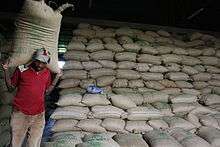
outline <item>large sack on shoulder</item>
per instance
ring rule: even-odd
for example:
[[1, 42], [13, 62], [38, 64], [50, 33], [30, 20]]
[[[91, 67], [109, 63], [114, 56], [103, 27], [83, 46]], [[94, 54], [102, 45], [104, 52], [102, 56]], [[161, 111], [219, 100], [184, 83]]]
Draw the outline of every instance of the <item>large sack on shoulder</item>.
[[35, 49], [44, 48], [51, 53], [51, 61], [48, 67], [54, 72], [59, 72], [58, 61], [58, 54], [57, 49], [58, 45], [58, 41], [62, 17], [61, 12], [67, 8], [73, 6], [69, 4], [66, 4], [60, 7], [55, 11], [50, 7], [43, 1], [30, 0], [26, 0], [24, 3], [22, 8], [15, 22], [16, 26], [14, 37], [13, 46], [13, 53], [10, 59], [9, 66], [16, 66], [21, 65], [27, 63], [31, 59], [32, 55], [35, 51]]
[[182, 145], [175, 140], [177, 139], [175, 139], [163, 131], [157, 130], [153, 130], [151, 131], [150, 131], [145, 134], [143, 135], [145, 136], [143, 136], [146, 141], [147, 142], [148, 142], [151, 147], [182, 147]]
[[117, 134], [119, 135], [115, 135], [113, 138], [120, 146], [121, 147], [149, 147], [147, 143], [143, 140], [142, 136], [137, 134]]
[[126, 124], [125, 129], [131, 133], [143, 133], [149, 131], [154, 129], [145, 122], [147, 121], [127, 121]]

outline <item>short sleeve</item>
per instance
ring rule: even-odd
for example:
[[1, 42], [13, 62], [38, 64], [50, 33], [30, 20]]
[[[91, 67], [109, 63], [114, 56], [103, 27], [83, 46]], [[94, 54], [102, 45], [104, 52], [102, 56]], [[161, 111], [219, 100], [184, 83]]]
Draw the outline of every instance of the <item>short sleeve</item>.
[[20, 75], [20, 71], [17, 67], [11, 78], [11, 84], [16, 87], [17, 87], [18, 83], [19, 83]]

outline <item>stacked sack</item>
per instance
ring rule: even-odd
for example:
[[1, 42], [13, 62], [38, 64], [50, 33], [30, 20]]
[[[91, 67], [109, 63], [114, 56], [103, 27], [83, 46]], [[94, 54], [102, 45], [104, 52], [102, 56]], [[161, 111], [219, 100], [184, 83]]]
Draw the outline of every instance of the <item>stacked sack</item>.
[[13, 93], [8, 92], [8, 91], [3, 78], [3, 72], [1, 68], [0, 75], [0, 146], [4, 146], [9, 144], [11, 139], [10, 126], [10, 118], [12, 111], [12, 105]]
[[[171, 34], [163, 30], [153, 31], [143, 31], [126, 27], [117, 29], [113, 28], [107, 28], [85, 24], [80, 24], [77, 29], [73, 31], [73, 37], [64, 56], [66, 60], [64, 67], [64, 74], [58, 88], [61, 88], [59, 101], [57, 103], [58, 107], [50, 117], [56, 120], [55, 124], [52, 129], [54, 134], [51, 140], [48, 144], [58, 143], [60, 139], [54, 139], [56, 135], [60, 136], [62, 142], [79, 146], [91, 146], [99, 142], [103, 137], [92, 137], [89, 141], [84, 139], [88, 134], [99, 133], [109, 136], [105, 141], [111, 139], [110, 144], [100, 146], [149, 146], [157, 147], [165, 141], [167, 146], [184, 146], [184, 139], [192, 136], [192, 140], [187, 141], [189, 147], [193, 145], [191, 142], [199, 141], [209, 145], [214, 144], [212, 138], [207, 137], [213, 135], [211, 131], [206, 135], [208, 123], [200, 123], [200, 117], [205, 116], [212, 117], [217, 120], [218, 116], [219, 92], [219, 55], [220, 51], [214, 46], [216, 38], [210, 35], [198, 33], [194, 33], [190, 35], [181, 36], [177, 34]], [[90, 94], [86, 92], [87, 87], [91, 85], [95, 85], [104, 89], [104, 94]], [[201, 132], [199, 136], [193, 134], [199, 127]], [[131, 143], [130, 138], [140, 140]], [[216, 138], [216, 141], [220, 138], [219, 134]], [[216, 130], [214, 135], [220, 132]], [[144, 140], [140, 134], [144, 134]], [[70, 138], [78, 139], [70, 141]]]

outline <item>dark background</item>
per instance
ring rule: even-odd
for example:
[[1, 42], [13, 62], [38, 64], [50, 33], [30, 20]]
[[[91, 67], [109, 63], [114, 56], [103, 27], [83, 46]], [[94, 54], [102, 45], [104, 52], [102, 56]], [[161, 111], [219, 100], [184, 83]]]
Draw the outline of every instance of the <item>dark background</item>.
[[[203, 30], [216, 31], [220, 31], [220, 23], [219, 19], [220, 13], [220, 0], [134, 0], [72, 0], [51, 0], [57, 4], [51, 3], [52, 8], [57, 8], [56, 4], [59, 5], [63, 3], [67, 2], [71, 3], [75, 5], [75, 11], [67, 10], [62, 14], [65, 16], [85, 18], [101, 19], [121, 21], [150, 24], [165, 26], [172, 26], [185, 28], [189, 28]], [[4, 12], [11, 13], [18, 12], [22, 6], [23, 0], [7, 0], [1, 2], [0, 8], [0, 12]], [[204, 10], [193, 17], [189, 17], [191, 16], [200, 9]], [[49, 0], [45, 1], [49, 4]]]

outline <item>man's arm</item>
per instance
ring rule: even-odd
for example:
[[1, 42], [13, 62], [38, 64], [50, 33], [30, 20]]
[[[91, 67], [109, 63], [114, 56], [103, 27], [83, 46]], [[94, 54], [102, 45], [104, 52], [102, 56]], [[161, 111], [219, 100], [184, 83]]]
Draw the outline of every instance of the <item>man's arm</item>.
[[5, 82], [9, 92], [12, 92], [16, 87], [14, 85], [13, 86], [9, 75], [8, 64], [9, 63], [5, 63], [1, 65], [3, 66], [2, 67], [3, 69]]
[[63, 74], [63, 72], [61, 71], [58, 73], [57, 73], [54, 79], [51, 84], [46, 91], [46, 93], [44, 94], [48, 95], [52, 92], [58, 81]]

